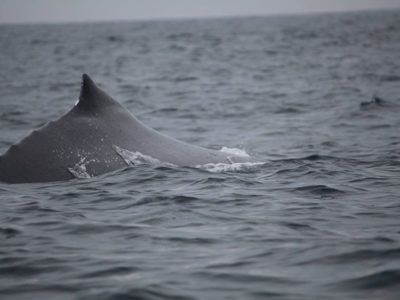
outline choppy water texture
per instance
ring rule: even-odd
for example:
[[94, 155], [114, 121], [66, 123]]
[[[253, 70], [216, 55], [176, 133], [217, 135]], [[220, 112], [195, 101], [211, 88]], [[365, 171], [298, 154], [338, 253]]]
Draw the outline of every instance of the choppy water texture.
[[148, 125], [166, 134], [188, 142], [217, 149], [223, 147], [244, 149], [266, 163], [234, 169], [214, 168], [202, 169], [143, 164], [100, 177], [60, 183], [14, 185], [0, 184], [0, 298], [7, 299], [398, 299], [400, 292], [400, 147], [400, 11], [324, 15], [123, 23], [0, 26], [0, 152], [36, 128], [68, 111], [78, 97], [81, 73], [87, 72], [106, 90]]

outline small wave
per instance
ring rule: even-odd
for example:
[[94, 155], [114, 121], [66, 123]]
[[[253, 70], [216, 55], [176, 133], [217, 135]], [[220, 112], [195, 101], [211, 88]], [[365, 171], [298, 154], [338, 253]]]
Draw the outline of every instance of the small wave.
[[176, 82], [192, 81], [198, 80], [198, 78], [194, 76], [186, 76], [188, 77], [183, 76], [181, 77], [177, 77], [172, 80]]
[[11, 238], [23, 232], [22, 231], [22, 230], [12, 227], [8, 226], [9, 227], [0, 227], [0, 237], [1, 235], [5, 236], [6, 239]]
[[334, 158], [330, 156], [325, 156], [317, 154], [313, 154], [306, 156], [302, 158], [299, 159], [306, 160], [314, 161], [321, 160], [326, 160]]
[[[131, 284], [126, 287], [123, 287], [116, 291], [94, 291], [88, 299], [152, 299], [175, 300], [192, 300], [199, 299], [194, 297], [186, 295], [181, 289], [176, 288], [172, 285], [173, 286], [169, 286], [162, 284], [147, 284], [136, 286]], [[142, 278], [139, 276], [130, 275], [131, 280], [132, 282], [132, 278]]]
[[32, 44], [30, 45], [41, 45], [46, 44], [51, 42], [51, 41], [43, 39], [32, 39], [30, 43]]
[[290, 107], [283, 107], [278, 109], [273, 113], [278, 114], [294, 114], [301, 113], [302, 111], [296, 108]]
[[356, 278], [345, 280], [332, 285], [336, 287], [352, 289], [368, 290], [385, 289], [392, 288], [396, 287], [396, 288], [400, 287], [400, 269], [393, 269], [391, 270], [386, 270], [367, 275], [361, 276]]
[[272, 162], [283, 163], [299, 163], [303, 162], [326, 161], [330, 162], [329, 161], [337, 163], [341, 162], [353, 164], [368, 164], [369, 162], [365, 160], [363, 160], [359, 158], [352, 158], [340, 156], [321, 155], [319, 154], [310, 154], [312, 155], [302, 156], [304, 157], [286, 158], [273, 160]]
[[392, 75], [388, 74], [390, 75], [384, 75], [380, 76], [382, 81], [392, 82], [399, 81], [400, 81], [400, 76], [396, 75]]
[[167, 38], [172, 40], [187, 39], [191, 38], [193, 35], [192, 33], [188, 32], [184, 32], [180, 33], [174, 33], [167, 36]]
[[303, 186], [295, 188], [294, 191], [300, 192], [302, 193], [306, 193], [324, 196], [324, 195], [328, 195], [341, 194], [345, 193], [344, 191], [337, 189], [324, 185], [306, 185], [308, 186]]
[[127, 276], [138, 270], [134, 267], [126, 266], [113, 266], [105, 268], [102, 268], [100, 265], [100, 268], [94, 271], [92, 271], [85, 273], [80, 276], [80, 278], [86, 279], [87, 278], [99, 278], [112, 277], [116, 277]]
[[399, 109], [399, 105], [395, 102], [384, 99], [378, 96], [374, 95], [369, 101], [364, 101], [359, 104], [360, 110], [363, 111], [385, 110], [389, 109], [398, 111]]
[[369, 108], [367, 109], [374, 107], [381, 107], [386, 105], [386, 101], [381, 98], [377, 96], [373, 96], [370, 101], [365, 102], [361, 102], [360, 105], [361, 108]]
[[257, 167], [261, 166], [265, 164], [265, 162], [245, 162], [241, 163], [211, 163], [202, 165], [198, 165], [194, 167], [205, 170], [214, 173], [219, 173], [232, 171], [235, 172], [249, 172], [254, 171], [258, 168]]
[[288, 158], [277, 159], [273, 160], [273, 162], [292, 163], [298, 163], [304, 161], [317, 161], [332, 160], [336, 160], [341, 159], [336, 157], [331, 156], [316, 154], [313, 154], [309, 155], [300, 157]]
[[[383, 259], [388, 261], [393, 260], [400, 258], [400, 248], [396, 248], [392, 249], [365, 249], [348, 252], [342, 253], [335, 255], [326, 256], [319, 258], [308, 260], [301, 263], [301, 265], [305, 265], [311, 263], [315, 263], [331, 265], [347, 264], [359, 262], [367, 262], [373, 260], [379, 260]], [[382, 236], [379, 241], [382, 242]], [[393, 240], [389, 240], [390, 242]]]
[[207, 278], [211, 278], [215, 280], [228, 280], [232, 282], [243, 282], [252, 283], [259, 282], [271, 284], [284, 285], [290, 284], [291, 285], [299, 285], [303, 283], [303, 280], [294, 279], [273, 274], [269, 274], [266, 272], [237, 272], [215, 271], [201, 271], [197, 272], [197, 276], [203, 276]]
[[110, 223], [93, 221], [91, 222], [72, 222], [68, 223], [68, 225], [64, 227], [66, 234], [76, 235], [74, 234], [83, 235], [91, 235], [98, 234], [100, 235], [106, 233], [112, 233], [112, 232], [120, 234], [126, 233], [130, 233], [135, 232], [144, 227], [141, 225], [133, 224]]
[[113, 42], [124, 42], [124, 41], [123, 37], [114, 35], [111, 35], [106, 38], [108, 40], [106, 41]]

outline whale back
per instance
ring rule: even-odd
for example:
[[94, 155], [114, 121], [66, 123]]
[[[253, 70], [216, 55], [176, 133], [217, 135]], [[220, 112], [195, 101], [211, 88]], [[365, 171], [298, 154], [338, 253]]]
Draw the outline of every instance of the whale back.
[[88, 75], [84, 74], [82, 78], [82, 85], [79, 100], [73, 108], [59, 119], [51, 122], [33, 132], [17, 144], [11, 146], [5, 154], [0, 157], [0, 181], [15, 183], [42, 182], [68, 180], [77, 177], [90, 177], [116, 170], [126, 167], [126, 161], [116, 149], [122, 149], [143, 154], [171, 164], [191, 166], [219, 162], [229, 163], [233, 160], [242, 161], [241, 157], [232, 157], [222, 152], [203, 148], [185, 143], [166, 136], [144, 125], [126, 109], [96, 85]]
[[5, 154], [0, 157], [0, 180], [7, 182], [41, 182], [67, 180], [75, 177], [70, 169], [80, 164], [92, 168], [91, 172], [95, 175], [108, 171], [107, 164], [98, 164], [99, 160], [105, 161], [106, 156], [112, 165], [112, 169], [125, 166], [123, 160], [105, 145], [104, 129], [103, 116], [112, 113], [116, 115], [125, 113], [123, 107], [95, 85], [88, 75], [84, 74], [78, 103], [68, 112], [56, 121], [51, 121], [41, 128], [34, 130], [26, 137], [17, 144], [11, 146]]

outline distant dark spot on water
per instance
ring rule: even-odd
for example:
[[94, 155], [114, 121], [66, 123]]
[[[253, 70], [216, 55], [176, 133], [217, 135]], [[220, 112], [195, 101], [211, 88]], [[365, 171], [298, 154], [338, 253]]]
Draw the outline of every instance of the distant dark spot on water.
[[274, 56], [278, 54], [278, 51], [274, 50], [265, 50], [265, 53], [268, 55]]
[[359, 107], [368, 109], [376, 107], [382, 107], [387, 105], [387, 102], [381, 98], [377, 96], [373, 96], [370, 101], [362, 102], [361, 102]]
[[109, 42], [123, 42], [124, 40], [124, 38], [120, 36], [111, 35], [106, 38]]
[[352, 279], [342, 281], [331, 285], [333, 288], [337, 288], [353, 290], [355, 289], [364, 290], [372, 290], [392, 288], [400, 288], [400, 269], [390, 269], [392, 270], [378, 271], [371, 274], [357, 277]]
[[156, 111], [160, 112], [167, 113], [175, 112], [179, 111], [179, 109], [174, 107], [163, 107], [165, 108], [161, 108]]
[[313, 229], [310, 225], [306, 224], [304, 224], [296, 222], [282, 222], [281, 225], [283, 225], [291, 229], [296, 230], [301, 230], [299, 231], [308, 230], [313, 230]]
[[345, 193], [344, 191], [334, 188], [324, 185], [307, 185], [305, 186], [301, 186], [294, 189], [292, 189], [296, 192], [305, 193], [307, 194], [321, 196], [321, 197], [325, 196], [340, 195]]
[[18, 229], [11, 227], [0, 227], [0, 237], [1, 235], [4, 236], [6, 238], [11, 238], [21, 233], [22, 232]]
[[[368, 261], [372, 259], [379, 259], [383, 257], [388, 261], [395, 259], [400, 258], [400, 248], [395, 248], [393, 249], [380, 249], [372, 250], [374, 249], [362, 250], [357, 250], [336, 255], [332, 256], [328, 256], [317, 260], [319, 263], [330, 264], [334, 264], [339, 263], [344, 264], [349, 263], [353, 263], [357, 261]], [[389, 240], [386, 237], [386, 242]]]
[[[140, 92], [141, 91], [146, 89], [146, 87], [143, 87], [131, 84], [123, 84], [119, 85], [119, 87], [124, 93], [130, 93], [134, 95]], [[149, 86], [148, 88], [150, 88]]]
[[174, 81], [177, 82], [192, 81], [198, 80], [198, 78], [193, 76], [189, 76], [187, 77], [178, 77], [174, 78]]
[[[178, 83], [183, 82], [183, 83], [189, 81], [193, 81], [198, 80], [198, 78], [194, 76], [180, 76], [174, 77], [166, 76], [163, 76], [155, 78], [152, 80], [161, 81], [165, 81]], [[180, 91], [176, 91], [175, 93], [181, 93]]]
[[173, 51], [185, 51], [187, 48], [184, 46], [179, 45], [175, 44], [173, 44], [169, 46], [169, 49]]
[[395, 81], [400, 81], [400, 76], [398, 75], [383, 75], [382, 77], [381, 75], [381, 80], [390, 82]]
[[192, 37], [192, 33], [188, 32], [182, 32], [184, 33], [171, 34], [167, 36], [168, 39], [175, 40], [188, 39]]
[[41, 39], [34, 39], [32, 40], [31, 41], [31, 45], [38, 45], [47, 43], [48, 41]]
[[280, 108], [275, 111], [276, 114], [295, 114], [303, 112], [299, 109], [291, 107], [283, 107], [285, 108]]
[[98, 277], [102, 278], [112, 276], [121, 276], [133, 273], [133, 272], [138, 271], [138, 268], [130, 267], [126, 266], [112, 267], [105, 267], [101, 268], [101, 265], [99, 269], [99, 270], [94, 271], [83, 274], [78, 277], [83, 278], [98, 278]]
[[20, 110], [12, 110], [10, 111], [1, 113], [1, 118], [9, 117], [18, 116], [25, 114], [26, 113]]
[[288, 96], [287, 95], [286, 93], [281, 93], [271, 92], [273, 93], [269, 94], [269, 98], [270, 97], [274, 99], [284, 98]]
[[335, 160], [335, 158], [330, 156], [323, 155], [317, 154], [312, 154], [307, 156], [298, 158], [284, 159], [280, 161], [284, 161], [291, 162], [308, 161], [312, 161], [325, 160]]

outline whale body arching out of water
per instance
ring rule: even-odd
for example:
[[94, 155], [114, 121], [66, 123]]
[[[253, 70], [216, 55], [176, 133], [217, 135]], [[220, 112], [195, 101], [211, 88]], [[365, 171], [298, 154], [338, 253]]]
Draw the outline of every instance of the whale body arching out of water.
[[192, 145], [172, 138], [155, 131], [142, 123], [126, 109], [97, 86], [88, 75], [83, 74], [81, 91], [78, 102], [72, 109], [56, 121], [52, 121], [41, 128], [34, 131], [17, 144], [10, 147], [0, 158], [0, 181], [11, 183], [26, 183], [60, 181], [72, 179], [78, 177], [94, 176], [124, 168], [128, 163], [124, 157], [124, 150], [128, 153], [138, 153], [164, 162], [182, 166], [193, 166], [211, 163], [231, 163], [252, 161], [250, 157], [235, 155]]

